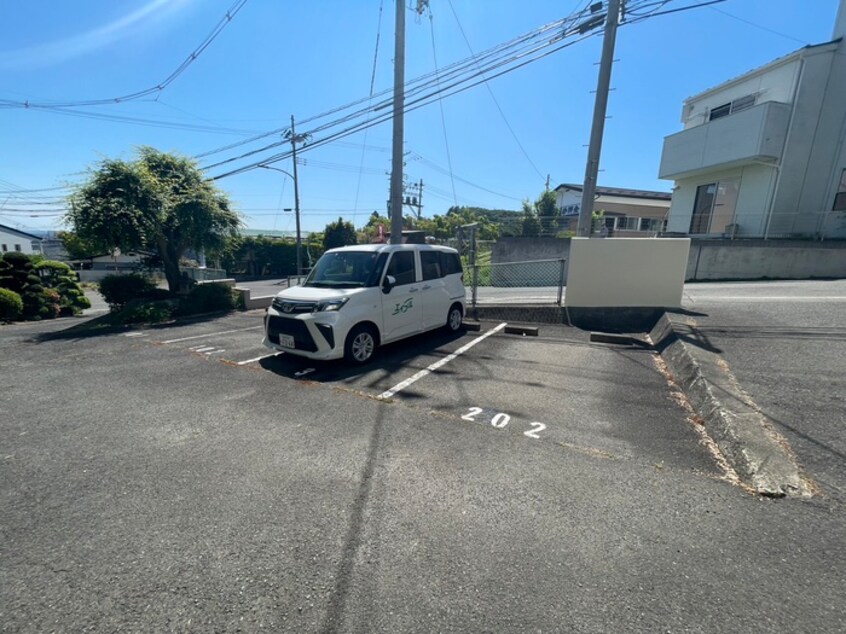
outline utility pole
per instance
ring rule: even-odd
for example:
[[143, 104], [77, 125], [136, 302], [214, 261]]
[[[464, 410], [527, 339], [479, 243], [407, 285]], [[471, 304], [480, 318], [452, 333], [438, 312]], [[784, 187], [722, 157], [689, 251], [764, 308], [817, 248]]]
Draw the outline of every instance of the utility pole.
[[595, 102], [591, 134], [578, 224], [577, 235], [581, 237], [586, 237], [590, 235], [592, 230], [592, 216], [597, 180], [608, 98], [617, 27], [619, 22], [621, 0], [608, 0], [608, 6]]
[[306, 140], [305, 134], [298, 138], [295, 132], [295, 125], [294, 116], [291, 114], [291, 126], [289, 138], [292, 146], [293, 169], [294, 197], [296, 228], [296, 268], [298, 277], [302, 275], [303, 270], [302, 263], [302, 246], [301, 231], [300, 206], [298, 188], [296, 146], [297, 142]]
[[390, 213], [391, 219], [389, 244], [402, 244], [403, 208], [402, 192], [403, 186], [404, 91], [405, 41], [405, 0], [396, 0], [394, 73], [392, 162], [390, 186]]
[[422, 217], [422, 213], [423, 203], [422, 199], [423, 189], [423, 180], [421, 179], [418, 183], [414, 183], [403, 187], [404, 204], [412, 208], [413, 209], [418, 220]]

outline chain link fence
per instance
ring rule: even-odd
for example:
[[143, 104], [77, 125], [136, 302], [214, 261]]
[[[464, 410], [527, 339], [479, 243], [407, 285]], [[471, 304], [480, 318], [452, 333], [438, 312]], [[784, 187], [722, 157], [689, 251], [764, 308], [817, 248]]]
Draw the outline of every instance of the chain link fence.
[[566, 258], [500, 263], [483, 262], [468, 266], [469, 280], [466, 280], [471, 305], [474, 309], [480, 303], [508, 303], [512, 304], [543, 303], [553, 303], [561, 307], [566, 279]]

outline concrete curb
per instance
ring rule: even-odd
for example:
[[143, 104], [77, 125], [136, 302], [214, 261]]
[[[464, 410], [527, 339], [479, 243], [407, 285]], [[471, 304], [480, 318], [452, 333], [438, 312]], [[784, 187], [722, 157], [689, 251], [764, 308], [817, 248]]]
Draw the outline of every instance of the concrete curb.
[[743, 483], [762, 495], [777, 497], [789, 496], [810, 497], [814, 494], [814, 485], [805, 478], [785, 439], [779, 435], [750, 398], [739, 386], [729, 367], [698, 330], [694, 319], [668, 313], [661, 317], [651, 332], [649, 338], [666, 363], [671, 373], [688, 398], [695, 412], [729, 464]]

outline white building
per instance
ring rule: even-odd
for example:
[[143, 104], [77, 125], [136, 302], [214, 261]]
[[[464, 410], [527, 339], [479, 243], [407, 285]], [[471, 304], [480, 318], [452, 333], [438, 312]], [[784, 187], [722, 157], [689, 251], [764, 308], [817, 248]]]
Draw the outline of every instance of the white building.
[[41, 245], [41, 240], [38, 236], [32, 235], [17, 229], [0, 224], [0, 253], [13, 252], [21, 252], [25, 254], [39, 254], [42, 252]]
[[[619, 237], [635, 237], [652, 236], [664, 230], [672, 196], [666, 192], [660, 192], [597, 186], [593, 208], [594, 212], [604, 211], [603, 223], [609, 234]], [[577, 227], [582, 195], [582, 185], [570, 184], [561, 184], [555, 190], [557, 207], [567, 221], [567, 229], [575, 231]]]
[[695, 235], [721, 237], [846, 237], [846, 41], [846, 0], [841, 1], [831, 42], [809, 46], [685, 100], [682, 112], [684, 130], [665, 138], [658, 177], [675, 181], [667, 231]]

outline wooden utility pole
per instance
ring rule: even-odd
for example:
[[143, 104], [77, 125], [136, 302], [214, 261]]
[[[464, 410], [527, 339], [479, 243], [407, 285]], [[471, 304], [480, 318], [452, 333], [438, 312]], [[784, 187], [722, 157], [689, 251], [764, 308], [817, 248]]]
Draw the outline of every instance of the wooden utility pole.
[[586, 237], [590, 235], [592, 230], [592, 216], [606, 114], [617, 27], [619, 22], [621, 0], [609, 0], [605, 28], [596, 95], [592, 127], [577, 231], [577, 236]]

